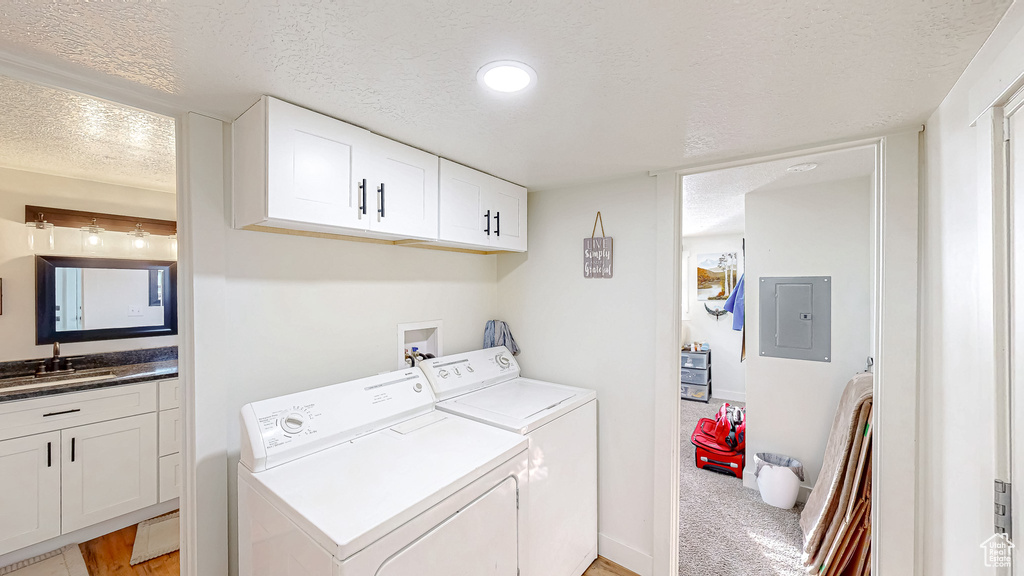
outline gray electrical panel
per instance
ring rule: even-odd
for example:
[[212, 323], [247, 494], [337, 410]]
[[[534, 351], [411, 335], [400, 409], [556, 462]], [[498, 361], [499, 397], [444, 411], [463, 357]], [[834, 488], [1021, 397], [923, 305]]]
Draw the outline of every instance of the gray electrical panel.
[[829, 362], [831, 358], [831, 276], [814, 277], [762, 277], [759, 281], [759, 307], [760, 313], [759, 356], [772, 357]]

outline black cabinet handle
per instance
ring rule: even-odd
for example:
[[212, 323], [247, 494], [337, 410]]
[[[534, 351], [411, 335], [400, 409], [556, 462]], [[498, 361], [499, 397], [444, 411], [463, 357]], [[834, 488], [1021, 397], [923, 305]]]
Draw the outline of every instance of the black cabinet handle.
[[71, 441], [71, 462], [75, 462], [76, 456], [76, 439], [73, 437]]
[[73, 413], [80, 412], [82, 409], [71, 409], [57, 412], [47, 413], [42, 416], [47, 417], [53, 416]]
[[48, 468], [52, 466], [52, 442], [48, 442], [47, 445], [47, 466]]
[[500, 236], [500, 212], [495, 212], [495, 234], [496, 236]]
[[485, 214], [485, 215], [487, 222], [485, 230], [485, 233], [489, 236], [491, 232], [490, 225], [491, 227], [491, 214], [489, 209]]
[[367, 212], [366, 203], [366, 198], [367, 180], [363, 179], [359, 186], [361, 193], [361, 204], [359, 209], [364, 216]]
[[378, 189], [380, 196], [380, 207], [378, 211], [381, 219], [385, 217], [385, 184], [381, 183], [380, 187]]

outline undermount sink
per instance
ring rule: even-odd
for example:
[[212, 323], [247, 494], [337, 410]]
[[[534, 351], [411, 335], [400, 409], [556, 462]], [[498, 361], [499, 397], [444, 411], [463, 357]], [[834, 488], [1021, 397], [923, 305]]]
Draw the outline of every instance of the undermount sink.
[[3, 381], [0, 381], [0, 392], [7, 392], [40, 388], [58, 385], [68, 385], [110, 379], [115, 377], [114, 373], [107, 371], [101, 372], [91, 372], [79, 375], [55, 376], [27, 377], [8, 380], [14, 385], [9, 386], [5, 386]]

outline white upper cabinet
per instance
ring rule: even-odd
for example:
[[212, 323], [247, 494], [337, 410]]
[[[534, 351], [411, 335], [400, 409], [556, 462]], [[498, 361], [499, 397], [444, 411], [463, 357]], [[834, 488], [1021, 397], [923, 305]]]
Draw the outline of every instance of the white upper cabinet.
[[368, 201], [371, 205], [368, 210], [370, 230], [409, 238], [434, 239], [438, 238], [438, 157], [377, 135], [372, 135], [367, 156], [372, 165], [370, 171]]
[[499, 251], [527, 251], [527, 192], [525, 188], [442, 158], [440, 162], [440, 211], [439, 240], [444, 243]]
[[273, 98], [265, 96], [233, 123], [233, 195], [235, 227], [241, 228], [254, 225], [380, 237], [437, 239], [437, 157], [343, 122]]

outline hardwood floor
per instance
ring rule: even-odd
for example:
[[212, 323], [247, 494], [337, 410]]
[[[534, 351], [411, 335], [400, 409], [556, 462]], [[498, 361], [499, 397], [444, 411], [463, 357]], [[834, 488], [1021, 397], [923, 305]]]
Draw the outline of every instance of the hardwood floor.
[[[134, 566], [130, 564], [137, 526], [133, 525], [79, 545], [91, 576], [178, 576], [180, 572], [179, 555], [177, 551]], [[637, 574], [617, 564], [599, 556], [591, 565], [582, 576], [638, 576]]]
[[637, 574], [599, 555], [598, 557], [585, 572], [583, 576], [638, 576]]
[[79, 546], [86, 563], [90, 576], [178, 576], [180, 572], [180, 553], [176, 551], [133, 566], [130, 565], [137, 527], [137, 525], [132, 525], [123, 529], [80, 544]]

